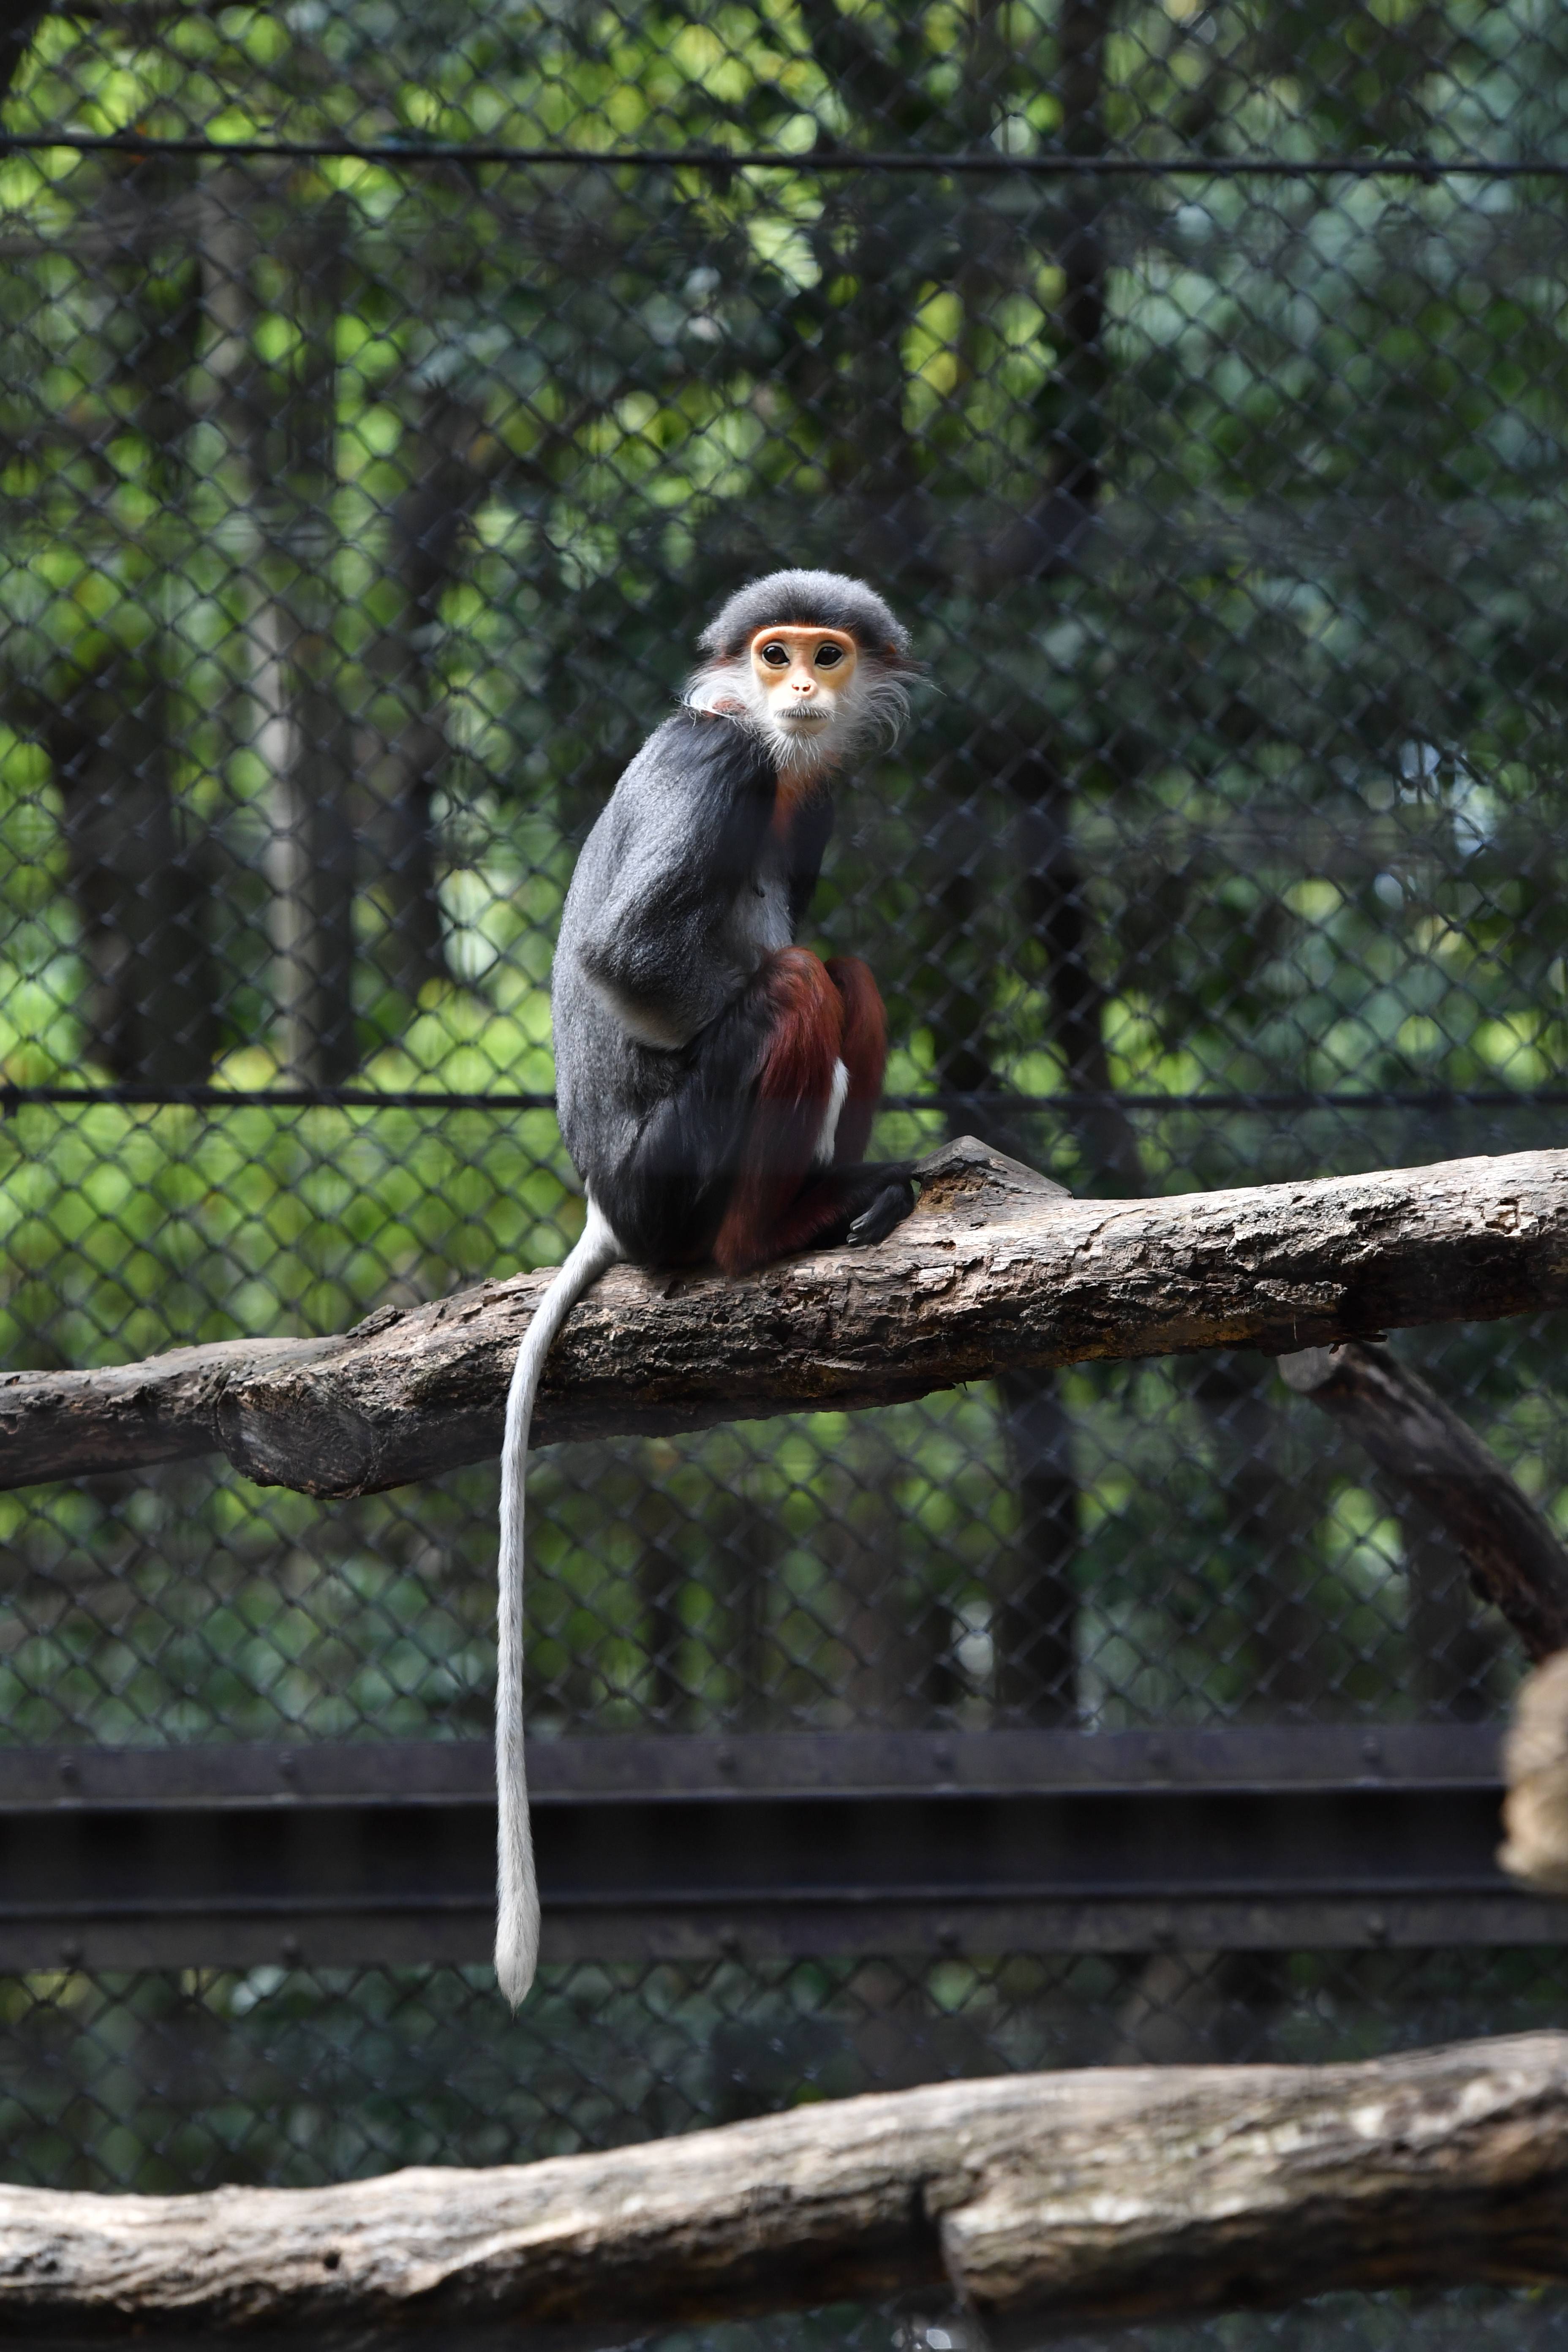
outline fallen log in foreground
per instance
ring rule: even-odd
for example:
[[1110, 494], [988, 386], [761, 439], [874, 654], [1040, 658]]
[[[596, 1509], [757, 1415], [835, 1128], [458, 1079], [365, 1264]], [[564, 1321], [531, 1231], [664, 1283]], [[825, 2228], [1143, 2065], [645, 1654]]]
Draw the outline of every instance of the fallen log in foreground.
[[[1534, 1152], [1309, 1182], [1128, 1201], [1080, 1200], [970, 1139], [928, 1160], [916, 1213], [876, 1250], [816, 1252], [732, 1282], [710, 1273], [614, 1269], [575, 1311], [552, 1354], [535, 1422], [536, 1441], [689, 1429], [791, 1409], [879, 1405], [1010, 1370], [1236, 1345], [1284, 1353], [1436, 1320], [1493, 1318], [1568, 1302], [1568, 1151]], [[110, 1372], [15, 1373], [0, 1381], [0, 1486], [220, 1451], [250, 1477], [327, 1496], [367, 1493], [497, 1453], [505, 1388], [518, 1341], [549, 1276], [531, 1274], [411, 1310], [384, 1309], [346, 1337], [187, 1349]]]
[[1525, 2284], [1568, 2279], [1568, 2036], [1552, 2033], [1482, 2042], [1354, 2065], [1111, 2068], [968, 2082], [826, 2104], [672, 2140], [493, 2170], [422, 2169], [317, 2190], [233, 2189], [167, 2200], [0, 2188], [0, 2337], [68, 2336], [78, 2341], [190, 2331], [239, 2336], [309, 2327], [312, 2340], [375, 2328], [561, 2323], [615, 2332], [928, 2289], [937, 2302], [950, 2287], [1003, 2338], [1031, 2323], [1099, 2322], [1288, 2302], [1338, 2288], [1479, 2281]]

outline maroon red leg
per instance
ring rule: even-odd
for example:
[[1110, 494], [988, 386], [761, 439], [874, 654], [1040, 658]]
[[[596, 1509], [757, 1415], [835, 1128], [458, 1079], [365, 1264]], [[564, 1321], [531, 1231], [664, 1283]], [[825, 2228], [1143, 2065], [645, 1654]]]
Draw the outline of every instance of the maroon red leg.
[[[726, 1274], [737, 1274], [806, 1245], [813, 1234], [795, 1238], [792, 1213], [805, 1183], [829, 1102], [844, 1033], [844, 1001], [819, 959], [798, 948], [786, 948], [771, 959], [764, 982], [773, 1015], [757, 1078], [755, 1101], [733, 1192], [712, 1251], [716, 1262]], [[830, 1216], [816, 1229], [826, 1231]]]

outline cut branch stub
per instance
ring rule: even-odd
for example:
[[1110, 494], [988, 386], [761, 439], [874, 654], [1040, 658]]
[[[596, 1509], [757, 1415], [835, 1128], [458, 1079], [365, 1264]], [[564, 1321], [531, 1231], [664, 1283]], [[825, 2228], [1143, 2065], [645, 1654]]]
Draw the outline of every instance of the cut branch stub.
[[[535, 1423], [538, 1441], [690, 1429], [789, 1410], [882, 1405], [1005, 1371], [1231, 1346], [1281, 1352], [1430, 1321], [1501, 1317], [1568, 1302], [1568, 1152], [1538, 1152], [1306, 1182], [1142, 1200], [1077, 1201], [1017, 1162], [965, 1138], [922, 1163], [923, 1194], [913, 1216], [877, 1249], [816, 1252], [733, 1282], [710, 1272], [615, 1268], [576, 1308], [552, 1355]], [[518, 1276], [414, 1310], [385, 1309], [343, 1338], [198, 1349], [111, 1372], [14, 1374], [0, 1382], [0, 1484], [8, 1486], [220, 1450], [251, 1477], [321, 1495], [353, 1495], [437, 1474], [498, 1451], [506, 1380], [548, 1273]]]

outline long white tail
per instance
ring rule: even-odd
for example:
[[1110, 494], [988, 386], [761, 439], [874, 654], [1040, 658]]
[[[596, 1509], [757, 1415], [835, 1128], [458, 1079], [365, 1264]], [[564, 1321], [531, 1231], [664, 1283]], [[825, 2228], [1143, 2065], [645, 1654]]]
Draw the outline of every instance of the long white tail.
[[520, 1348], [508, 1394], [503, 1440], [498, 1590], [498, 1673], [496, 1707], [496, 1764], [498, 1800], [498, 1912], [495, 1965], [500, 1989], [515, 2011], [531, 1985], [537, 1965], [540, 1916], [530, 1824], [524, 1745], [523, 1691], [526, 1458], [535, 1400], [548, 1351], [575, 1304], [606, 1269], [625, 1256], [610, 1227], [590, 1196], [584, 1230], [540, 1301]]

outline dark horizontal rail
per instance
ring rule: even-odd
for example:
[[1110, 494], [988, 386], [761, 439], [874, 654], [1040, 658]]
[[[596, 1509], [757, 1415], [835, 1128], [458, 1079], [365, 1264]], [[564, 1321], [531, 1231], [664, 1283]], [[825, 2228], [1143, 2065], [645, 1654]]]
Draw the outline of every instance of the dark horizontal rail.
[[[1260, 1790], [1373, 1786], [1494, 1788], [1500, 1730], [1492, 1725], [1220, 1726], [1087, 1734], [1068, 1730], [917, 1731], [575, 1737], [529, 1742], [529, 1780], [536, 1800], [558, 1803], [629, 1796], [730, 1800], [739, 1795], [1060, 1792], [1194, 1787]], [[99, 1807], [174, 1805], [220, 1810], [272, 1800], [418, 1802], [493, 1799], [493, 1759], [489, 1741], [362, 1741], [153, 1748], [0, 1747], [0, 1814], [81, 1798]]]
[[106, 133], [50, 131], [0, 133], [0, 152], [55, 151], [300, 161], [331, 158], [406, 165], [587, 166], [605, 169], [692, 169], [721, 173], [760, 170], [815, 174], [863, 173], [1141, 178], [1413, 178], [1426, 183], [1454, 176], [1501, 180], [1568, 177], [1568, 161], [1468, 158], [1447, 160], [1422, 154], [1385, 155], [1342, 154], [1309, 159], [1249, 156], [1007, 155], [994, 150], [930, 151], [857, 151], [820, 145], [803, 152], [721, 148], [710, 145], [599, 151], [567, 145], [524, 145], [490, 142], [362, 141], [332, 135], [300, 142], [265, 137], [217, 141], [199, 134], [155, 136], [132, 131]]
[[[1261, 1948], [1568, 1941], [1568, 1906], [1519, 1893], [1498, 1872], [1497, 1732], [1486, 1726], [1068, 1733], [777, 1735], [729, 1739], [634, 1737], [533, 1743], [531, 1759], [547, 1958], [642, 1959], [874, 1952]], [[0, 1968], [474, 1963], [488, 1957], [495, 1842], [489, 1746], [461, 1743], [0, 1752]]]
[[[1053, 1111], [1064, 1115], [1106, 1107], [1164, 1113], [1231, 1113], [1328, 1110], [1343, 1111], [1568, 1108], [1568, 1087], [1537, 1088], [1422, 1089], [1387, 1092], [1308, 1090], [1185, 1092], [1091, 1090], [1036, 1094], [950, 1090], [884, 1095], [883, 1110], [1005, 1113]], [[274, 1087], [250, 1089], [203, 1087], [0, 1085], [0, 1117], [31, 1105], [221, 1108], [402, 1108], [506, 1111], [554, 1109], [554, 1093], [539, 1091]]]

